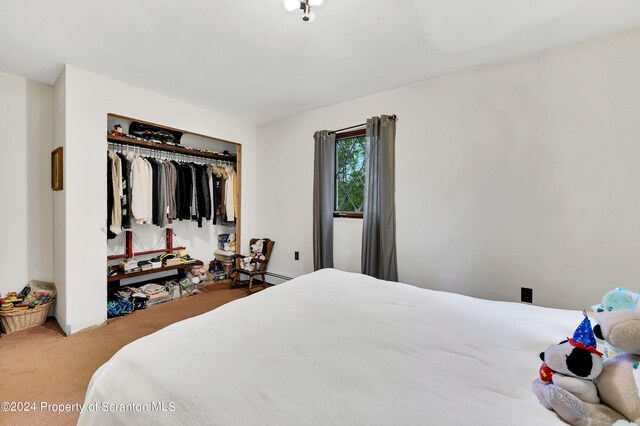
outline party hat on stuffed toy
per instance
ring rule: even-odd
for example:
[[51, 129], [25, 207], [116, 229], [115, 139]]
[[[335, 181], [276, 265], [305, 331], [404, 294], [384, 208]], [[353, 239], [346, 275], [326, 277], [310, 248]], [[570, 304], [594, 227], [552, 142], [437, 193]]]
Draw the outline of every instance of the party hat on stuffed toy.
[[590, 321], [585, 311], [583, 310], [584, 319], [576, 329], [573, 335], [573, 338], [568, 338], [568, 342], [573, 346], [585, 349], [590, 352], [597, 354], [602, 357], [604, 355], [596, 349], [597, 344]]

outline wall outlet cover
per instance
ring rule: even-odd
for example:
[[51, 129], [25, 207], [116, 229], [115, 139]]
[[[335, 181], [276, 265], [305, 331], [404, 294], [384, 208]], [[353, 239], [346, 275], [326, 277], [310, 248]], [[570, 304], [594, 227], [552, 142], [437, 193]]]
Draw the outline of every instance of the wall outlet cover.
[[533, 289], [529, 288], [522, 287], [521, 290], [521, 301], [527, 303], [533, 303]]
[[294, 260], [299, 260], [299, 253], [300, 252], [296, 251], [294, 253]]

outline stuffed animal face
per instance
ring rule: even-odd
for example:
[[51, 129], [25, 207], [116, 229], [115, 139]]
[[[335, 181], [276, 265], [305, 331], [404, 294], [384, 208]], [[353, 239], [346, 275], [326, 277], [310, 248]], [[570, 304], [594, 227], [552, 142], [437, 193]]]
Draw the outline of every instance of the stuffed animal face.
[[599, 312], [609, 312], [617, 310], [636, 309], [638, 305], [638, 301], [639, 295], [625, 288], [617, 288], [603, 295], [601, 306], [596, 310]]
[[252, 245], [251, 246], [251, 252], [255, 254], [261, 254], [262, 252], [264, 241], [265, 240], [259, 239]]
[[558, 344], [549, 346], [545, 351], [540, 354], [540, 357], [546, 365], [554, 371], [569, 376], [577, 377], [583, 379], [592, 380], [599, 376], [602, 371], [602, 360], [600, 356], [583, 348], [571, 345], [566, 339]]
[[627, 309], [625, 310], [607, 311], [596, 314], [598, 323], [594, 328], [594, 334], [599, 338], [606, 341], [609, 344], [622, 351], [627, 353], [640, 355], [640, 309]]

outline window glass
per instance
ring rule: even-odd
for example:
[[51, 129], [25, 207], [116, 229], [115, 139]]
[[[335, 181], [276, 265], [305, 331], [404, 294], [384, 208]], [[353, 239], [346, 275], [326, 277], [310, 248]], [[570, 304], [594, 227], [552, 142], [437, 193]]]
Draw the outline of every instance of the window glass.
[[348, 138], [342, 139], [336, 141], [336, 179], [335, 177], [336, 190], [335, 211], [343, 213], [353, 212], [354, 213], [359, 213], [363, 212], [364, 206], [365, 182], [366, 136], [357, 136]]

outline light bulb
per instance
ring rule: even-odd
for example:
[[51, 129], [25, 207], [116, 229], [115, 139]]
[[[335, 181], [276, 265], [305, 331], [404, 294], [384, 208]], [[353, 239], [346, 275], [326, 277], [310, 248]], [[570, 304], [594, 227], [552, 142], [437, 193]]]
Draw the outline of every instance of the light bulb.
[[309, 0], [310, 7], [311, 6], [319, 6], [323, 4], [323, 0]]
[[298, 0], [284, 0], [284, 5], [285, 9], [289, 11], [293, 11], [299, 9], [300, 7], [300, 1]]
[[311, 23], [315, 21], [316, 17], [315, 13], [312, 11], [310, 11], [309, 14], [309, 18], [307, 22]]

